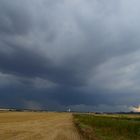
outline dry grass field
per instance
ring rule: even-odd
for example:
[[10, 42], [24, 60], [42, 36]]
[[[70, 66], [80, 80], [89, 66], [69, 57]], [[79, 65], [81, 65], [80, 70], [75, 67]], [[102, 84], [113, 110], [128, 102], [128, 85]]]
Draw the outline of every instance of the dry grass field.
[[78, 133], [76, 128], [74, 126], [72, 120], [72, 114], [64, 113], [49, 113], [27, 112], [1, 112], [0, 115], [0, 140], [80, 140], [82, 139]]

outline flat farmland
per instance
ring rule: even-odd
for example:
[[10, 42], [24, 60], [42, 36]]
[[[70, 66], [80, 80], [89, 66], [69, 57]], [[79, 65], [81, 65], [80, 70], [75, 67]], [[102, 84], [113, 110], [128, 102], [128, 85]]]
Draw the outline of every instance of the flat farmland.
[[105, 115], [83, 114], [74, 114], [74, 119], [75, 125], [81, 134], [82, 135], [88, 140], [140, 140], [140, 115], [121, 115], [117, 114], [113, 115]]
[[49, 113], [43, 112], [45, 113], [33, 112], [1, 112], [0, 115], [0, 140], [82, 140], [81, 136], [79, 134], [73, 124], [73, 121], [72, 114], [66, 113]]

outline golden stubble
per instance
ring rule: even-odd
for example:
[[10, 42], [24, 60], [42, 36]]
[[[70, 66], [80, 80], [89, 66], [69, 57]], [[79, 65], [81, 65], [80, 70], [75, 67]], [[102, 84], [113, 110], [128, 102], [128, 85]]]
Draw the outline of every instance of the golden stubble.
[[73, 124], [72, 118], [72, 114], [68, 113], [51, 113], [41, 112], [43, 113], [35, 112], [7, 112], [3, 113], [0, 113], [0, 140], [82, 140], [81, 136], [79, 134]]

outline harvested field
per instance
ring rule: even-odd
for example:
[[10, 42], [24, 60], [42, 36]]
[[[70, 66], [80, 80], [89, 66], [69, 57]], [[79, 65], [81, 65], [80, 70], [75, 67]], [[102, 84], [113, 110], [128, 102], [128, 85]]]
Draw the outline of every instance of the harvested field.
[[81, 138], [73, 124], [72, 118], [72, 114], [64, 113], [46, 113], [28, 112], [3, 112], [5, 113], [0, 113], [0, 140], [79, 140], [83, 139]]

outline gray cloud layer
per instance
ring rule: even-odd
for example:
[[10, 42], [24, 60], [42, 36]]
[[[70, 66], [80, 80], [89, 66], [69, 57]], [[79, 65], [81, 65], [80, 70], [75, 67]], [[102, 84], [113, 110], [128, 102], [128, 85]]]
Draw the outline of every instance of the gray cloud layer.
[[[140, 50], [139, 47], [140, 43], [139, 34], [140, 33], [139, 26], [140, 22], [139, 13], [140, 12], [139, 7], [140, 2], [137, 0], [131, 1], [123, 0], [125, 1], [117, 0], [119, 1], [110, 0], [107, 2], [104, 0], [77, 0], [73, 1], [67, 0], [29, 0], [11, 0], [1, 0], [0, 3], [0, 105], [4, 107], [28, 107], [45, 108], [61, 110], [65, 109], [68, 105], [75, 109], [88, 110], [102, 110], [117, 110], [125, 110], [129, 109], [129, 106], [138, 105], [140, 100], [139, 89]], [[109, 106], [114, 106], [113, 109]]]

